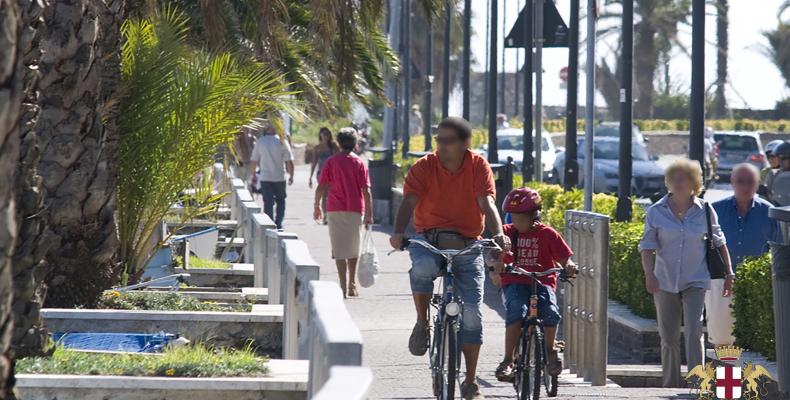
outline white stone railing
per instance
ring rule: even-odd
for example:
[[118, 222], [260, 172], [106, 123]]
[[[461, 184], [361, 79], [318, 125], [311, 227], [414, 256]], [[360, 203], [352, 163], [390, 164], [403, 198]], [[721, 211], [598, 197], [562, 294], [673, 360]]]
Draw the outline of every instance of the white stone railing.
[[329, 378], [317, 393], [312, 397], [312, 400], [363, 400], [368, 398], [370, 387], [373, 381], [373, 375], [369, 368], [361, 367], [355, 367], [339, 366], [330, 368], [330, 374]]
[[309, 295], [308, 291], [310, 282], [319, 280], [319, 267], [310, 254], [307, 244], [300, 240], [287, 239], [280, 242], [284, 256], [281, 261], [281, 269], [285, 284], [283, 291], [285, 314], [289, 316], [283, 326], [283, 357], [287, 359], [305, 359], [309, 357], [308, 340], [309, 324], [308, 311]]
[[330, 368], [337, 366], [362, 366], [362, 337], [360, 332], [347, 310], [339, 285], [334, 282], [312, 281], [308, 285], [309, 329], [304, 333], [308, 335], [310, 368], [308, 386], [308, 398], [317, 393], [330, 378]]

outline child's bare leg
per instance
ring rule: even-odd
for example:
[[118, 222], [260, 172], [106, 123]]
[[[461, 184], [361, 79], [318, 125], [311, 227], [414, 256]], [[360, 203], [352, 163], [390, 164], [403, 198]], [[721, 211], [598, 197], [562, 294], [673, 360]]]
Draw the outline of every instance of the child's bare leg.
[[545, 339], [547, 350], [551, 351], [554, 349], [556, 334], [556, 327], [545, 327], [544, 331]]
[[505, 361], [508, 361], [512, 362], [515, 358], [515, 352], [521, 333], [522, 327], [522, 323], [523, 322], [519, 321], [511, 324], [506, 327], [505, 350]]

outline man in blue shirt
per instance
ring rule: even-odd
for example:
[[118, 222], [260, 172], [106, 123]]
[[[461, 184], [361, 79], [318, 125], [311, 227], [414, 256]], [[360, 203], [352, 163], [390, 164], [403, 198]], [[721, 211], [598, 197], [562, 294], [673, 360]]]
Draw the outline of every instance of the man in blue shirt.
[[[733, 270], [748, 257], [759, 256], [769, 251], [769, 242], [776, 240], [779, 230], [775, 222], [768, 217], [768, 211], [772, 204], [756, 196], [759, 183], [759, 170], [751, 164], [744, 163], [734, 166], [731, 176], [731, 183], [734, 195], [715, 202], [713, 206], [718, 216], [718, 221], [724, 233], [732, 262]], [[734, 320], [730, 306], [731, 298], [716, 295], [722, 291], [718, 287], [723, 279], [711, 280], [711, 288], [706, 297], [706, 306], [707, 324], [709, 340], [717, 346], [724, 345], [732, 345], [734, 341], [732, 334]]]

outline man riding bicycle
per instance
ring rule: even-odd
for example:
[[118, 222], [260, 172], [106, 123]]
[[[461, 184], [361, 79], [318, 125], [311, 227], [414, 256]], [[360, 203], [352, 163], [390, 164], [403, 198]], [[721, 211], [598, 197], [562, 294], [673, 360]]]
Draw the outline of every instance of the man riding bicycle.
[[[509, 249], [509, 239], [503, 234], [501, 221], [494, 202], [494, 180], [492, 171], [486, 160], [469, 150], [472, 127], [464, 118], [449, 117], [439, 122], [436, 140], [437, 151], [422, 158], [411, 167], [404, 185], [404, 199], [397, 213], [394, 232], [389, 241], [394, 249], [400, 249], [406, 228], [413, 214], [416, 231], [424, 239], [439, 249], [462, 249], [481, 236], [485, 223], [497, 243], [505, 249]], [[455, 287], [463, 302], [463, 316], [460, 337], [467, 372], [460, 392], [465, 400], [483, 399], [476, 381], [476, 368], [482, 340], [482, 317], [480, 306], [482, 302], [485, 271], [482, 252], [475, 252], [457, 257], [454, 261]], [[439, 274], [445, 259], [420, 246], [411, 244], [409, 248], [412, 266], [409, 273], [417, 320], [409, 340], [409, 351], [416, 356], [424, 355], [429, 347], [430, 339], [428, 309], [433, 291], [433, 281]]]
[[[540, 222], [539, 216], [542, 200], [538, 192], [529, 188], [521, 188], [512, 190], [506, 197], [503, 204], [503, 210], [511, 214], [512, 223], [504, 226], [504, 233], [510, 238], [515, 259], [514, 266], [530, 272], [540, 272], [548, 270], [560, 264], [571, 277], [576, 269], [570, 259], [573, 253], [567, 244], [556, 230]], [[531, 293], [531, 278], [507, 273], [503, 264], [499, 263], [494, 268], [500, 278], [503, 289], [503, 299], [506, 309], [506, 328], [505, 357], [494, 373], [498, 380], [512, 382], [514, 378], [513, 366], [518, 341], [521, 334], [524, 309], [529, 305]], [[549, 372], [555, 376], [562, 372], [562, 364], [554, 347], [557, 326], [561, 317], [555, 294], [557, 278], [555, 273], [538, 279], [543, 284], [538, 286], [538, 315], [545, 327], [545, 341], [549, 356], [548, 363]]]

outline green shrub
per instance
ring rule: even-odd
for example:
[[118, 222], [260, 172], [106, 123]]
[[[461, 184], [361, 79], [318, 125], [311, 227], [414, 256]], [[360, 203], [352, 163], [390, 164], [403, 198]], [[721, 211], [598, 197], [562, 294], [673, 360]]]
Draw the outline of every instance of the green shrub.
[[198, 257], [190, 256], [189, 259], [189, 268], [202, 269], [230, 269], [232, 264], [223, 261], [212, 259], [206, 259]]
[[641, 256], [637, 246], [643, 234], [643, 222], [612, 223], [610, 227], [609, 288], [609, 297], [626, 305], [633, 313], [642, 317], [655, 319], [656, 315], [652, 296], [647, 293], [644, 284], [644, 274], [641, 263]]
[[236, 350], [232, 349], [214, 349], [199, 344], [179, 347], [169, 347], [160, 355], [95, 353], [72, 351], [58, 346], [49, 357], [34, 357], [17, 360], [15, 373], [46, 374], [87, 375], [143, 376], [190, 377], [260, 377], [268, 374], [267, 364], [268, 358], [256, 355], [251, 349]]
[[772, 285], [771, 258], [766, 254], [760, 257], [747, 259], [739, 265], [736, 272], [737, 276], [734, 284], [733, 309], [735, 320], [734, 334], [738, 345], [744, 348], [759, 352], [772, 360], [775, 359], [775, 340]]
[[183, 295], [176, 292], [121, 292], [114, 290], [104, 292], [96, 308], [103, 309], [132, 310], [167, 311], [226, 311], [247, 312], [251, 311], [252, 303], [243, 303], [228, 305], [221, 305], [217, 303], [201, 301], [193, 296]]

